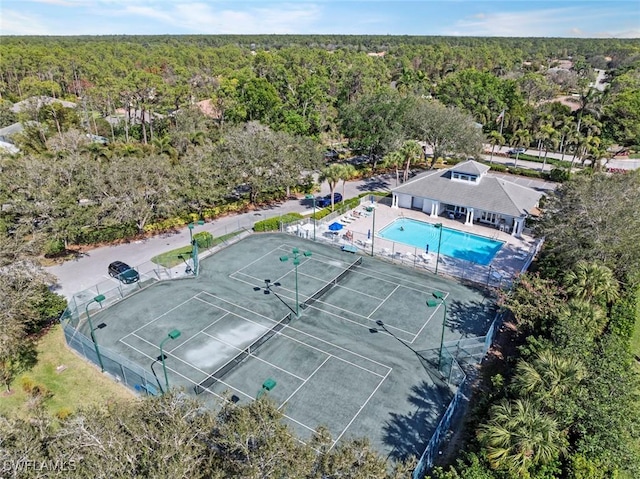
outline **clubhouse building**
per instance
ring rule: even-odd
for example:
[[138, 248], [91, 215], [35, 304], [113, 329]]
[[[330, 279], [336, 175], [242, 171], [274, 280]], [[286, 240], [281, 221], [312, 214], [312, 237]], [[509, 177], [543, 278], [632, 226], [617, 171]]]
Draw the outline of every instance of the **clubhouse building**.
[[543, 193], [534, 189], [524, 186], [489, 173], [489, 167], [473, 160], [468, 160], [447, 169], [430, 170], [421, 174], [392, 190], [393, 197], [392, 208], [404, 208], [422, 211], [433, 218], [442, 216], [461, 221], [466, 225], [481, 224], [508, 232], [515, 237], [520, 237], [523, 231], [526, 218], [536, 212]]

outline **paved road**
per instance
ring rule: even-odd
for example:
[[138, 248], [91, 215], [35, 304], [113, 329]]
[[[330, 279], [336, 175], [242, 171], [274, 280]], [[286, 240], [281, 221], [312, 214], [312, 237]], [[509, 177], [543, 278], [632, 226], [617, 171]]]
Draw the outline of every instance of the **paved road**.
[[[189, 231], [186, 227], [177, 232], [159, 235], [148, 239], [93, 249], [73, 260], [46, 269], [59, 280], [54, 290], [70, 299], [74, 294], [103, 281], [116, 281], [108, 276], [107, 267], [110, 262], [117, 260], [123, 261], [133, 266], [149, 261], [153, 256], [189, 244]], [[241, 227], [251, 228], [256, 221], [281, 215], [289, 212], [312, 213], [312, 201], [303, 199], [301, 200], [291, 200], [255, 211], [221, 218], [194, 228], [194, 233], [207, 231], [216, 237], [235, 230]], [[344, 188], [344, 197], [350, 198], [367, 191], [387, 191], [396, 186], [395, 174], [390, 174], [359, 181], [347, 182]], [[548, 190], [554, 188], [554, 184], [534, 179], [509, 176], [509, 179], [527, 186]], [[322, 183], [320, 195], [329, 194], [328, 184]], [[343, 193], [343, 187], [340, 183], [336, 192]], [[539, 169], [539, 164], [533, 163]], [[501, 158], [506, 161], [510, 159]]]
[[[133, 266], [149, 261], [153, 257], [163, 252], [188, 245], [190, 240], [188, 227], [174, 233], [169, 233], [142, 240], [116, 245], [102, 247], [91, 250], [74, 260], [47, 268], [58, 280], [53, 290], [69, 298], [76, 292], [89, 288], [101, 281], [117, 281], [110, 278], [107, 273], [108, 264], [116, 260], [123, 261]], [[202, 226], [195, 226], [194, 233], [207, 231], [216, 237], [243, 227], [250, 228], [256, 221], [277, 216], [291, 212], [312, 213], [312, 201], [303, 200], [291, 200], [255, 211], [217, 219]], [[395, 186], [395, 182], [382, 177], [378, 177], [361, 181], [347, 182], [344, 191], [345, 198], [350, 198], [366, 191], [386, 191]], [[329, 186], [323, 182], [320, 194], [324, 195], [329, 194]], [[342, 193], [342, 184], [335, 190]]]
[[[515, 157], [497, 156], [495, 153], [502, 153], [506, 155], [511, 148], [512, 147], [496, 147], [494, 152], [492, 161], [495, 163], [499, 163], [508, 166], [516, 166], [523, 168], [542, 171], [543, 163], [518, 159], [516, 164]], [[571, 161], [572, 155], [563, 155], [559, 153], [549, 152], [547, 155], [548, 158], [563, 159], [567, 161]], [[525, 149], [525, 154], [532, 156], [538, 157], [539, 153], [537, 149]], [[547, 163], [544, 167], [544, 171], [549, 172], [556, 166]], [[482, 155], [486, 161], [490, 161], [491, 157], [490, 153]], [[491, 148], [491, 145], [485, 145], [485, 150], [490, 152]], [[544, 151], [541, 156], [541, 160], [544, 156]]]

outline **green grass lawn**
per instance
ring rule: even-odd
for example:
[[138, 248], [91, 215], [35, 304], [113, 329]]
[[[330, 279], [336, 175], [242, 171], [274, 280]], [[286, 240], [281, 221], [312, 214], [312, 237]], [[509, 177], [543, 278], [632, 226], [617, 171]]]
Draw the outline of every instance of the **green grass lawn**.
[[[88, 405], [104, 405], [117, 400], [130, 400], [136, 396], [124, 386], [103, 374], [98, 369], [79, 357], [66, 346], [61, 326], [57, 325], [39, 340], [37, 363], [30, 371], [20, 374], [11, 384], [12, 394], [0, 393], [0, 415], [26, 418], [31, 416], [33, 400], [23, 387], [26, 382], [40, 386], [51, 392], [51, 396], [42, 403], [51, 415], [65, 415]], [[64, 370], [57, 371], [58, 366], [63, 366]]]
[[640, 321], [637, 321], [635, 325], [634, 333], [631, 338], [631, 351], [635, 356], [640, 357]]
[[[156, 256], [150, 260], [154, 263], [169, 268], [182, 264], [184, 260], [179, 257], [180, 255], [184, 255], [184, 259], [188, 261], [189, 257], [191, 254], [192, 249], [191, 244], [183, 247], [166, 252]], [[239, 232], [233, 232], [212, 239], [210, 247], [213, 247], [241, 233]]]

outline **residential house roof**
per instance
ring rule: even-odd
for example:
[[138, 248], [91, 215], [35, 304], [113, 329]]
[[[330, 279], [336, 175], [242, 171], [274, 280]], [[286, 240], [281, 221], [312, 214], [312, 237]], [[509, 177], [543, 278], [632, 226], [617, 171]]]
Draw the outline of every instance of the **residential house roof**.
[[[488, 173], [489, 167], [473, 160], [469, 160], [446, 170], [431, 170], [421, 174], [397, 188], [392, 189], [393, 194], [406, 194], [412, 196], [435, 200], [443, 203], [492, 212], [515, 217], [529, 214], [538, 204], [542, 193], [533, 189], [523, 186]], [[460, 173], [478, 176], [478, 182], [452, 180], [453, 171]]]
[[10, 110], [15, 113], [21, 112], [30, 108], [40, 109], [42, 106], [47, 105], [54, 103], [60, 103], [63, 107], [70, 108], [76, 108], [77, 104], [73, 102], [63, 100], [56, 98], [45, 96], [34, 96], [13, 104]]

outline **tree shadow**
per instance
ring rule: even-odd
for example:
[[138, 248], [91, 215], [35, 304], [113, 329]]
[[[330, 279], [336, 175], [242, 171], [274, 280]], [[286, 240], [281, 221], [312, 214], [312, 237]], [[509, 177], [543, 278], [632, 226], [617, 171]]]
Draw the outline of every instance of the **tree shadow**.
[[436, 383], [430, 383], [426, 381], [422, 381], [413, 386], [407, 400], [415, 408], [413, 412], [406, 414], [391, 413], [383, 428], [383, 442], [392, 448], [389, 457], [395, 460], [405, 460], [411, 457], [419, 457], [426, 447], [442, 415], [446, 409], [453, 395], [450, 389], [440, 381]]
[[364, 183], [358, 186], [357, 189], [361, 191], [374, 191], [387, 190], [390, 188], [390, 184], [388, 180], [380, 176], [376, 176], [365, 180]]
[[488, 299], [481, 301], [476, 300], [469, 302], [452, 301], [448, 303], [447, 316], [445, 327], [460, 332], [464, 336], [485, 336], [496, 313], [496, 306]]

